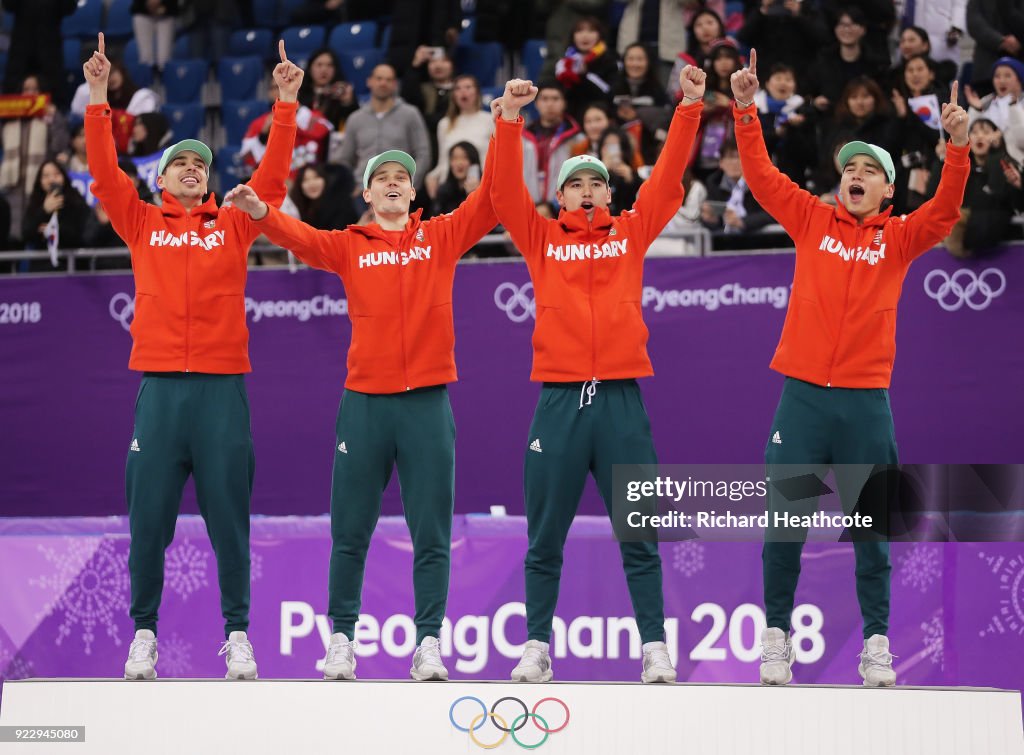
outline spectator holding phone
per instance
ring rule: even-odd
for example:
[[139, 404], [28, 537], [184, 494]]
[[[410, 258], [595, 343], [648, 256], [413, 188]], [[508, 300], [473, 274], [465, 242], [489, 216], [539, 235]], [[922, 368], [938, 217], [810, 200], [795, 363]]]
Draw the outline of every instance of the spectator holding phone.
[[436, 136], [438, 156], [436, 167], [428, 173], [425, 182], [429, 196], [436, 197], [439, 185], [447, 179], [449, 170], [448, 155], [453, 146], [462, 142], [469, 142], [474, 145], [481, 161], [485, 160], [491, 136], [494, 130], [494, 121], [490, 113], [482, 109], [482, 98], [479, 84], [474, 76], [466, 74], [456, 77], [446, 114], [436, 126]]
[[605, 164], [609, 173], [608, 185], [611, 192], [610, 212], [615, 215], [629, 209], [633, 205], [642, 182], [633, 166], [634, 160], [633, 146], [628, 136], [619, 128], [610, 125], [601, 136], [597, 145], [599, 159]]
[[85, 200], [73, 186], [62, 166], [55, 160], [47, 160], [40, 168], [29, 196], [22, 227], [22, 236], [26, 249], [45, 249], [47, 245], [44, 235], [47, 224], [55, 213], [58, 219], [60, 246], [64, 248], [76, 248], [82, 245], [83, 231], [90, 212]]
[[346, 80], [336, 54], [329, 48], [321, 48], [313, 53], [307, 66], [307, 75], [304, 79], [299, 94], [300, 105], [319, 112], [330, 122], [334, 129], [341, 129], [349, 115], [359, 108], [352, 85]]

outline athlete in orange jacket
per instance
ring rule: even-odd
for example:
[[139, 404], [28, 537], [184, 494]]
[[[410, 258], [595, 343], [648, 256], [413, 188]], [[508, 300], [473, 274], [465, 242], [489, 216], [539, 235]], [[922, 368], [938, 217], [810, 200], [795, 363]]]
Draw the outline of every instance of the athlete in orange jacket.
[[[616, 464], [658, 464], [648, 419], [636, 379], [654, 374], [646, 347], [648, 332], [641, 313], [643, 259], [647, 249], [681, 205], [684, 193], [681, 180], [700, 121], [705, 73], [688, 65], [679, 78], [685, 95], [673, 117], [664, 149], [632, 209], [612, 218], [607, 209], [611, 199], [606, 165], [591, 156], [575, 156], [564, 163], [557, 179], [558, 199], [563, 208], [556, 220], [539, 216], [522, 181], [522, 122], [518, 111], [536, 96], [537, 88], [527, 81], [510, 80], [501, 99], [502, 115], [496, 127], [497, 172], [505, 179], [493, 183], [494, 209], [527, 263], [535, 291], [536, 311], [532, 380], [544, 382], [529, 436], [525, 462], [525, 500], [530, 544], [525, 563], [528, 640], [521, 660], [512, 673], [512, 680], [534, 682], [552, 679], [549, 642], [560, 582], [564, 544], [589, 472], [593, 474], [610, 515], [613, 508], [612, 467]], [[643, 682], [670, 682], [677, 678], [665, 645], [661, 565], [656, 538], [647, 533], [647, 540], [619, 543], [643, 648]]]
[[[888, 389], [895, 352], [896, 310], [904, 277], [911, 262], [943, 239], [957, 220], [969, 170], [966, 114], [957, 104], [957, 83], [953, 84], [950, 102], [942, 108], [942, 126], [951, 137], [941, 180], [935, 196], [907, 217], [893, 217], [880, 206], [893, 196], [895, 171], [890, 154], [875, 145], [852, 141], [838, 152], [842, 175], [835, 206], [823, 203], [780, 173], [769, 160], [753, 100], [758, 87], [755, 51], [751, 50], [750, 67], [733, 74], [734, 116], [744, 178], [758, 202], [786, 229], [796, 244], [796, 267], [789, 308], [772, 367], [787, 376], [766, 447], [767, 476], [772, 482], [833, 466], [844, 509], [851, 514], [855, 505], [869, 505], [882, 499], [860, 495], [869, 476], [883, 480], [885, 466], [898, 463]], [[762, 636], [761, 683], [788, 684], [795, 652], [788, 635], [806, 530], [771, 528], [766, 532], [763, 559], [767, 627]], [[896, 681], [887, 637], [891, 570], [887, 540], [876, 532], [854, 532], [857, 592], [864, 623], [864, 645], [858, 670], [866, 686], [892, 686]], [[816, 497], [790, 503], [773, 484], [769, 489], [768, 506], [772, 524], [776, 512], [807, 514]]]
[[372, 208], [377, 222], [340, 231], [319, 231], [266, 205], [250, 186], [236, 187], [225, 198], [252, 216], [261, 231], [311, 266], [339, 275], [347, 293], [352, 330], [346, 383], [337, 418], [331, 503], [332, 533], [328, 614], [334, 626], [324, 665], [325, 679], [354, 679], [356, 662], [352, 640], [361, 605], [361, 591], [367, 550], [380, 513], [382, 495], [397, 462], [404, 510], [412, 538], [417, 645], [409, 675], [416, 680], [448, 679], [438, 642], [447, 601], [454, 494], [454, 422], [445, 384], [456, 381], [452, 292], [457, 261], [497, 224], [489, 192], [494, 173], [492, 148], [479, 187], [452, 213], [421, 221], [421, 210], [410, 216], [416, 163], [408, 153], [393, 149], [371, 158], [363, 174], [363, 198]]
[[[227, 678], [255, 678], [257, 670], [248, 636], [250, 584], [249, 508], [254, 466], [249, 411], [243, 374], [250, 371], [244, 301], [248, 249], [259, 232], [246, 214], [230, 208], [218, 209], [213, 195], [206, 196], [212, 153], [199, 140], [183, 140], [165, 150], [158, 165], [161, 207], [140, 201], [131, 179], [118, 169], [106, 88], [110, 67], [100, 33], [97, 52], [82, 67], [91, 92], [85, 120], [88, 161], [94, 180], [92, 190], [130, 251], [136, 286], [135, 315], [131, 330], [134, 343], [128, 367], [145, 372], [136, 403], [134, 432], [127, 459], [126, 482], [130, 529], [131, 614], [137, 631], [125, 667], [125, 679], [155, 679], [157, 614], [162, 594], [165, 550], [172, 541], [182, 490], [190, 473], [194, 478], [198, 502], [216, 554], [226, 640], [221, 653], [226, 654]], [[251, 181], [274, 203], [283, 202], [295, 133], [295, 114], [302, 71], [287, 60], [282, 41], [274, 78], [281, 90], [266, 155]]]

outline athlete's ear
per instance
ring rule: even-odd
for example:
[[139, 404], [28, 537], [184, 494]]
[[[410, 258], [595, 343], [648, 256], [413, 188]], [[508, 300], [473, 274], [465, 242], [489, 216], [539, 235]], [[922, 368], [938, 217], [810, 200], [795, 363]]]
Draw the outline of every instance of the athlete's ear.
[[606, 193], [607, 197], [606, 201], [608, 205], [610, 205], [612, 200], [612, 194], [610, 189], [610, 185], [606, 184]]
[[156, 185], [161, 191], [166, 189], [164, 175], [162, 174], [156, 177]]
[[564, 207], [565, 203], [565, 200], [563, 191], [559, 189], [560, 190], [556, 190], [556, 199], [559, 207]]
[[895, 190], [894, 184], [889, 184], [883, 197], [890, 200], [894, 195], [894, 188]]
[[369, 188], [363, 190], [362, 195], [363, 200], [367, 205], [371, 205], [371, 196]]
[[416, 192], [415, 188], [411, 188], [410, 193], [410, 200], [411, 202], [415, 201], [416, 197]]

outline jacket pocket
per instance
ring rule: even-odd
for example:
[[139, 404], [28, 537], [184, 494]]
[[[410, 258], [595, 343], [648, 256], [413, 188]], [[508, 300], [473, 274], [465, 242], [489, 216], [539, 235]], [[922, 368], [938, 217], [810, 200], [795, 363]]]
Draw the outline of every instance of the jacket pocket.
[[836, 344], [824, 318], [824, 314], [817, 301], [797, 296], [792, 298], [784, 326], [780, 351], [780, 355], [784, 353], [787, 359], [800, 364], [809, 367], [826, 368], [830, 365]]
[[896, 309], [887, 309], [876, 312], [875, 325], [879, 332], [880, 346], [885, 358], [887, 365], [891, 369], [893, 365], [896, 347], [895, 341], [896, 327]]

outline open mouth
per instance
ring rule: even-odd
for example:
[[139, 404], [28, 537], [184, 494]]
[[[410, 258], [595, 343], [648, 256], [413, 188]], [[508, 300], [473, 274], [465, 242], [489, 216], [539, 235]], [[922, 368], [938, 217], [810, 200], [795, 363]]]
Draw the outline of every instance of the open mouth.
[[594, 209], [594, 203], [588, 200], [586, 200], [581, 203], [581, 207], [588, 212]]
[[400, 198], [400, 193], [396, 191], [390, 191], [385, 194], [385, 198], [392, 200], [396, 200]]
[[199, 179], [192, 175], [183, 177], [181, 183], [186, 186], [195, 186], [199, 184]]
[[849, 188], [849, 193], [851, 200], [858, 201], [864, 197], [865, 191], [863, 187], [859, 185], [854, 185]]

